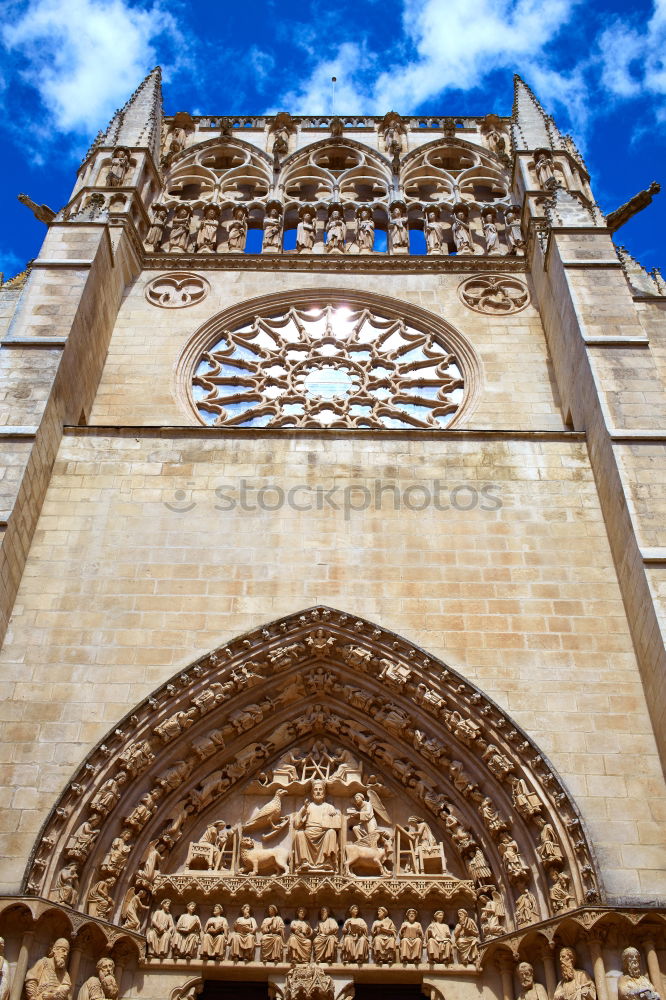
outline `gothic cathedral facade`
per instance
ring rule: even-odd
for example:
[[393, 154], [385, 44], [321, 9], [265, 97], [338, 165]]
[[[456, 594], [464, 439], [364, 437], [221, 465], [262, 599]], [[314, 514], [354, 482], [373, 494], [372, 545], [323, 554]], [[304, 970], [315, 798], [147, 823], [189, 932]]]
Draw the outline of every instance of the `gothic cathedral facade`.
[[606, 217], [596, 205], [583, 158], [518, 77], [511, 116], [459, 117], [221, 117], [163, 113], [159, 68], [150, 74], [86, 154], [68, 204], [57, 214], [22, 197], [49, 228], [30, 270], [0, 288], [3, 465], [1, 570], [2, 814], [0, 821], [0, 1000], [224, 1000], [373, 1000], [383, 994], [395, 1000], [658, 1000], [666, 971], [666, 534], [666, 288], [612, 241], [613, 232], [651, 200], [651, 188]]

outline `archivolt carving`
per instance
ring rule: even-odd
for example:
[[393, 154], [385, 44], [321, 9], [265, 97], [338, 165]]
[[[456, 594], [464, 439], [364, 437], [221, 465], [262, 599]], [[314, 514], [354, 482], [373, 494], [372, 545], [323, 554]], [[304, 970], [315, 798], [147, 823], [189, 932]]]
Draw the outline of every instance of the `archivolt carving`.
[[468, 342], [452, 328], [434, 315], [384, 297], [332, 289], [325, 292], [298, 292], [258, 298], [214, 318], [195, 335], [183, 354], [177, 372], [179, 392], [202, 423], [287, 426], [406, 427], [454, 427], [464, 413], [469, 411], [480, 389], [479, 364]]
[[[198, 928], [221, 903], [230, 926], [249, 899], [255, 909], [280, 901], [296, 909], [316, 896], [340, 910], [353, 904], [384, 905], [397, 927], [411, 906], [428, 914], [442, 908], [451, 923], [478, 923], [487, 942], [531, 914], [544, 920], [552, 911], [548, 873], [566, 873], [573, 907], [599, 899], [593, 863], [575, 807], [541, 753], [501, 710], [461, 677], [395, 635], [331, 609], [317, 608], [262, 628], [198, 660], [136, 708], [89, 757], [47, 821], [25, 880], [29, 894], [57, 894], [59, 874], [68, 865], [78, 872], [78, 909], [87, 909], [105, 877], [112, 906], [106, 918], [138, 931], [163, 897], [178, 900], [175, 915]], [[528, 889], [534, 901], [531, 909], [517, 902]]]

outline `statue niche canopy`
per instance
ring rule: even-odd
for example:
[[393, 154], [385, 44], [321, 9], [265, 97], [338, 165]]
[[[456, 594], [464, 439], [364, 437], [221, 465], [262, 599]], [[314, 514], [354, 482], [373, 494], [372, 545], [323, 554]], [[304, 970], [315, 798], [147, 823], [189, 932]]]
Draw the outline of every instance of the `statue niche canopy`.
[[[480, 944], [600, 899], [594, 865], [576, 808], [544, 756], [493, 702], [444, 664], [391, 633], [337, 611], [319, 607], [265, 626], [198, 660], [143, 702], [92, 752], [52, 812], [37, 843], [26, 879], [26, 891], [148, 936], [149, 953], [157, 962], [196, 956], [205, 945], [207, 923], [225, 934], [218, 961], [254, 961], [261, 933], [257, 917], [272, 923], [291, 913], [291, 927], [303, 923], [315, 934], [304, 910], [315, 902], [328, 912], [321, 922], [346, 914], [353, 937], [370, 914], [404, 929], [406, 962], [420, 961], [427, 921], [443, 925], [433, 930], [443, 965], [477, 967]], [[154, 927], [174, 925], [174, 940], [161, 952]], [[344, 956], [344, 926], [334, 947]]]

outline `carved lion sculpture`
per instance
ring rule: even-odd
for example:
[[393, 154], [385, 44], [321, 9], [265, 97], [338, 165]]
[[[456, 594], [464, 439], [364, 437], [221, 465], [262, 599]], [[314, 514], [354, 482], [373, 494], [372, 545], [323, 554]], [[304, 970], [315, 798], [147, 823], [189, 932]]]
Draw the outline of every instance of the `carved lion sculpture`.
[[259, 846], [249, 837], [243, 837], [240, 846], [240, 858], [241, 866], [245, 873], [255, 875], [268, 871], [279, 874], [289, 874], [288, 849], [283, 847], [264, 848]]

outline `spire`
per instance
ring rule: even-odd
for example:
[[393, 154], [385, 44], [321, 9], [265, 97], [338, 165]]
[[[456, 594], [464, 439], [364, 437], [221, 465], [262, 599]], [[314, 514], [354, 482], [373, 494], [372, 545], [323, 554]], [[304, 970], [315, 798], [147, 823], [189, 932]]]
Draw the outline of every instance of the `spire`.
[[514, 78], [514, 99], [512, 128], [513, 148], [525, 150], [563, 148], [564, 141], [552, 117], [545, 112], [538, 100], [528, 85], [516, 74]]
[[113, 146], [124, 145], [131, 147], [142, 146], [146, 147], [151, 151], [155, 162], [159, 162], [162, 116], [161, 69], [158, 65], [146, 77], [123, 107], [116, 112], [105, 132], [101, 134], [101, 138], [95, 145]]

